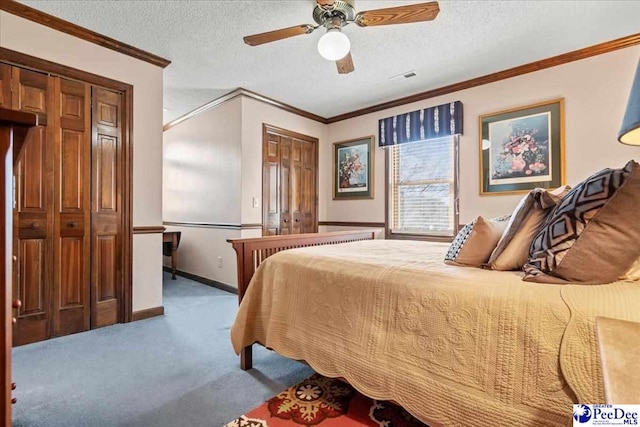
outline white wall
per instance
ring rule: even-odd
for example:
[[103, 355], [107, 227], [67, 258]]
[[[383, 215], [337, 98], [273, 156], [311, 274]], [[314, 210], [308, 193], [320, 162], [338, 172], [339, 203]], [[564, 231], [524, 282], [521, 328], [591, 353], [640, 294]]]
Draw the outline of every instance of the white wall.
[[[181, 240], [177, 254], [178, 260], [177, 264], [179, 270], [235, 287], [237, 286], [236, 256], [231, 244], [226, 239], [241, 238], [241, 231], [236, 229], [220, 229], [202, 226], [187, 226], [167, 225], [167, 231], [181, 231]], [[165, 265], [170, 267], [170, 257], [165, 257]], [[222, 258], [222, 266], [219, 265], [219, 258]]]
[[[241, 127], [242, 111], [241, 98], [237, 97], [174, 126], [164, 132], [163, 143], [164, 158], [163, 189], [163, 221], [240, 225], [241, 220], [241, 150], [242, 144]], [[178, 252], [178, 268], [183, 271], [230, 285], [236, 285], [235, 253], [226, 239], [240, 237], [240, 230], [220, 229], [210, 225], [192, 226], [167, 225], [167, 231], [181, 231], [181, 240]], [[165, 257], [165, 265], [170, 265], [170, 259]], [[218, 262], [218, 257], [222, 257], [222, 268]]]
[[162, 305], [162, 251], [155, 248], [161, 248], [162, 242], [162, 234], [136, 234], [133, 240], [133, 288], [132, 303], [133, 311], [142, 310], [146, 308], [158, 307]]
[[[43, 59], [134, 85], [133, 131], [133, 226], [160, 225], [162, 220], [162, 110], [162, 96], [163, 72], [161, 68], [10, 14], [0, 10], [0, 46]], [[146, 237], [142, 235], [133, 235], [133, 310], [135, 311], [162, 305], [162, 277], [160, 260], [161, 246], [160, 236]]]
[[241, 181], [241, 98], [237, 97], [213, 109], [204, 112], [167, 130], [163, 136], [163, 160], [164, 164], [163, 185], [163, 221], [219, 223], [235, 224], [240, 223], [241, 216], [240, 205]]

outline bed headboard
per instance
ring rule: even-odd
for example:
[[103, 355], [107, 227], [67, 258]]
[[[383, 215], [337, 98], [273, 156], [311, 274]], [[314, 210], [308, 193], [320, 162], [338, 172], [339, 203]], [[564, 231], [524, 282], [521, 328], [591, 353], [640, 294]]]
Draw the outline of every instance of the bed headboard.
[[232, 244], [237, 256], [238, 293], [239, 301], [241, 301], [249, 285], [251, 279], [258, 266], [268, 257], [283, 250], [296, 248], [374, 239], [374, 231], [345, 231], [343, 232], [314, 233], [291, 235], [269, 236], [250, 238], [228, 239], [227, 241]]

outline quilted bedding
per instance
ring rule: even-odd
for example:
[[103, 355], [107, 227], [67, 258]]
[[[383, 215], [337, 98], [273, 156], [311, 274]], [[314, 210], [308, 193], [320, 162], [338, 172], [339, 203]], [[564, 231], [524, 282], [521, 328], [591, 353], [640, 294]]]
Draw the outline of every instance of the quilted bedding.
[[318, 372], [326, 376], [345, 378], [362, 393], [376, 399], [396, 401], [419, 419], [433, 427], [474, 425], [507, 426], [570, 426], [573, 402], [605, 403], [593, 320], [597, 315], [639, 321], [640, 313], [632, 308], [640, 301], [640, 283], [627, 282], [590, 286], [541, 284], [522, 282], [522, 272], [501, 272], [445, 265], [442, 261], [448, 245], [412, 241], [370, 240], [343, 244], [302, 248], [281, 252], [268, 258], [256, 272], [231, 329], [231, 339], [237, 353], [245, 346], [258, 342], [290, 358], [304, 360]]

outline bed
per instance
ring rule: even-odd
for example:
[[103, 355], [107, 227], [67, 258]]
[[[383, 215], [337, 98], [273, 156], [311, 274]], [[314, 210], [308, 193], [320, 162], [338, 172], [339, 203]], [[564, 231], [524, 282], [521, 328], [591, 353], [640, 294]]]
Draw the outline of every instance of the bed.
[[442, 260], [449, 244], [391, 240], [372, 240], [372, 233], [356, 232], [240, 239], [232, 241], [238, 255], [240, 309], [230, 332], [234, 349], [241, 355], [243, 369], [251, 368], [250, 346], [257, 342], [287, 357], [303, 361], [325, 376], [344, 378], [363, 394], [379, 400], [393, 400], [431, 427], [465, 425], [517, 426], [570, 426], [573, 402], [605, 403], [594, 326], [596, 315], [638, 321], [640, 316], [634, 302], [640, 301], [640, 284], [633, 282], [620, 282], [604, 285], [557, 285], [522, 282], [522, 272], [503, 272], [445, 265]]

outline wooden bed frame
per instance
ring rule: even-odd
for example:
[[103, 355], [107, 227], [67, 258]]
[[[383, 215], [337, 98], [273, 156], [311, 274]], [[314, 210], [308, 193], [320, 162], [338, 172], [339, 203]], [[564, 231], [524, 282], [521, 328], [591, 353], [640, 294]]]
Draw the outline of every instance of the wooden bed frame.
[[[231, 243], [237, 255], [238, 297], [240, 303], [244, 297], [254, 273], [260, 264], [268, 257], [283, 250], [303, 247], [324, 245], [374, 239], [375, 231], [354, 231], [300, 234], [296, 235], [269, 236], [253, 238], [227, 239]], [[252, 368], [252, 345], [242, 348], [240, 355], [241, 363], [241, 369], [247, 370]]]

